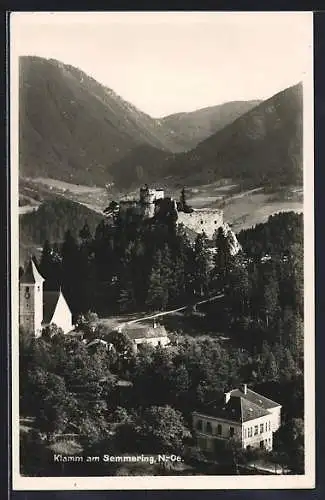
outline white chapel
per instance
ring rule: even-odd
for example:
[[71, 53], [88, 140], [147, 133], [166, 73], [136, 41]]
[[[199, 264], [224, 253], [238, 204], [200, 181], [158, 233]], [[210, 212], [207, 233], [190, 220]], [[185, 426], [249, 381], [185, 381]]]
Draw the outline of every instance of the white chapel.
[[72, 315], [71, 311], [61, 291], [43, 291], [43, 284], [45, 280], [38, 270], [34, 261], [31, 258], [20, 280], [19, 287], [19, 324], [25, 328], [33, 332], [36, 337], [40, 336], [43, 328], [51, 324], [55, 324], [62, 329], [65, 334], [73, 330]]

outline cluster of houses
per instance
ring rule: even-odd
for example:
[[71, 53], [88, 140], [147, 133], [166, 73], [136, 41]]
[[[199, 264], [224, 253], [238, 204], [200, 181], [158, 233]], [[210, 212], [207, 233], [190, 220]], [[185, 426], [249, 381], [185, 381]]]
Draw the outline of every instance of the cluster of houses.
[[[213, 452], [217, 446], [232, 438], [236, 438], [243, 448], [261, 448], [271, 451], [273, 446], [273, 434], [281, 426], [281, 405], [249, 389], [246, 384], [241, 387], [226, 392], [221, 400], [216, 400], [193, 412], [193, 426], [197, 440], [198, 447], [205, 452]], [[44, 278], [40, 273], [33, 259], [31, 259], [20, 280], [19, 287], [19, 324], [34, 333], [35, 337], [41, 336], [44, 328], [54, 324], [63, 330], [64, 334], [70, 334], [74, 329], [71, 311], [61, 290], [57, 291], [43, 291]], [[136, 323], [120, 328], [120, 332], [125, 332], [134, 343], [136, 350], [146, 343], [156, 346], [167, 347], [170, 341], [165, 327], [155, 322], [151, 325]], [[92, 341], [92, 345], [104, 341], [97, 339]]]

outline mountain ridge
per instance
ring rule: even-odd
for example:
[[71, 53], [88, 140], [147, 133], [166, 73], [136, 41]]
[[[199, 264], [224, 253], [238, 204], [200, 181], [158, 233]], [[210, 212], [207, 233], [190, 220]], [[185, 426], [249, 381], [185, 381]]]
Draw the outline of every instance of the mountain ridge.
[[195, 144], [188, 138], [193, 138], [197, 144], [236, 120], [239, 117], [262, 102], [261, 100], [251, 100], [249, 101], [238, 100], [225, 102], [217, 105], [202, 108], [192, 111], [175, 113], [162, 118], [162, 122], [169, 127], [173, 134], [177, 135], [178, 141], [182, 141], [185, 147], [192, 149]]
[[[103, 185], [112, 180], [109, 167], [121, 160], [133, 150], [144, 145], [173, 154], [189, 150], [216, 128], [240, 112], [233, 103], [231, 113], [221, 113], [222, 107], [226, 105], [231, 107], [231, 103], [204, 109], [182, 114], [183, 125], [178, 124], [177, 134], [170, 126], [170, 121], [179, 122], [179, 114], [157, 119], [153, 118], [139, 110], [108, 87], [103, 86], [93, 78], [74, 66], [52, 59], [46, 59], [34, 56], [21, 56], [20, 61], [20, 105], [19, 110], [20, 174], [24, 176], [36, 177], [41, 175], [68, 182], [92, 185]], [[212, 120], [212, 114], [218, 110], [218, 116]], [[200, 115], [200, 124], [195, 124], [195, 119]], [[248, 107], [254, 105], [248, 103], [237, 105]], [[206, 122], [203, 116], [206, 113], [210, 114]]]
[[144, 143], [171, 151], [174, 147], [167, 147], [167, 140], [163, 141], [162, 134], [155, 132], [159, 127], [150, 117], [120, 98], [111, 89], [107, 89], [78, 69], [53, 60], [48, 60], [28, 56], [20, 58], [20, 166], [22, 174], [36, 176], [40, 174], [55, 178], [58, 176], [58, 165], [61, 175], [61, 180], [73, 181], [77, 178], [80, 183], [92, 184], [92, 175], [102, 185], [109, 180], [107, 166], [138, 145]]
[[[272, 183], [276, 187], [293, 184], [302, 185], [302, 107], [303, 91], [302, 84], [298, 83], [276, 94], [239, 117], [236, 120], [201, 142], [190, 151], [177, 154], [168, 154], [154, 155], [152, 148], [135, 149], [118, 163], [111, 165], [110, 170], [116, 181], [125, 187], [127, 183], [132, 186], [144, 181], [148, 182], [163, 181], [169, 184], [170, 180], [190, 185], [210, 183], [223, 178], [230, 178], [251, 187], [261, 186]], [[156, 161], [154, 170], [150, 165], [152, 156]], [[142, 150], [142, 156], [134, 154]], [[137, 177], [139, 170], [142, 178]]]

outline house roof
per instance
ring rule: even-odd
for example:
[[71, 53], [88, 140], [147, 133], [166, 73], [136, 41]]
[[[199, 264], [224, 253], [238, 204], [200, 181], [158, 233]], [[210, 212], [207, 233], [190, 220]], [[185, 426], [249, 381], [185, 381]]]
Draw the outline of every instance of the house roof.
[[35, 263], [33, 259], [30, 259], [30, 260], [20, 280], [20, 283], [29, 284], [31, 284], [42, 283], [44, 280], [43, 276], [40, 274]]
[[55, 310], [57, 304], [61, 293], [61, 291], [47, 291], [43, 292], [43, 323], [48, 325], [51, 321], [53, 317]]
[[62, 297], [62, 298], [66, 305], [69, 309], [70, 310], [69, 306], [66, 301], [61, 289], [58, 291], [44, 291], [43, 294], [43, 324], [50, 324], [52, 320], [56, 307], [60, 297]]
[[231, 396], [238, 397], [243, 397], [248, 401], [261, 407], [268, 410], [269, 409], [276, 408], [274, 407], [280, 406], [280, 404], [257, 393], [247, 388], [246, 395], [240, 388], [239, 390], [238, 388], [231, 391]]
[[270, 412], [266, 409], [253, 403], [242, 397], [240, 397], [241, 409], [241, 422], [244, 422], [262, 417], [269, 414]]
[[224, 398], [224, 397], [206, 404], [201, 408], [199, 412], [212, 417], [220, 418], [238, 423], [241, 423], [256, 419], [270, 414], [270, 409], [279, 406], [279, 404], [249, 389], [248, 388], [246, 394], [240, 389], [235, 389], [229, 392], [229, 399], [227, 403]]
[[113, 345], [111, 344], [110, 344], [106, 341], [102, 339], [97, 338], [93, 340], [86, 345], [87, 348], [92, 346], [99, 345], [103, 345], [103, 346], [108, 348], [108, 347]]
[[167, 333], [165, 327], [161, 325], [159, 325], [155, 327], [143, 325], [144, 326], [139, 326], [131, 328], [125, 328], [125, 333], [133, 340], [142, 339], [167, 337]]

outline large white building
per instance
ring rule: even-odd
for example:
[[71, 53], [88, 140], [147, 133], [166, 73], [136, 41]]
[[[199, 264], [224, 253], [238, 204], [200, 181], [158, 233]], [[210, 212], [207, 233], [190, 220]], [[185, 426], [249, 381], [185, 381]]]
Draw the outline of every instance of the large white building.
[[62, 329], [64, 333], [68, 333], [73, 329], [72, 314], [70, 309], [61, 291], [43, 291], [43, 287], [44, 279], [38, 270], [34, 261], [31, 258], [20, 280], [19, 287], [19, 324], [23, 327], [29, 330], [37, 337], [41, 335], [43, 328], [49, 325], [54, 324]]
[[262, 448], [270, 451], [273, 447], [273, 433], [281, 426], [281, 405], [247, 388], [245, 383], [243, 387], [232, 390], [224, 394], [223, 400], [213, 402], [207, 405], [200, 411], [193, 412], [193, 425], [195, 432], [198, 447], [203, 451], [208, 452], [212, 452], [220, 445], [220, 441], [226, 441], [233, 437], [245, 449], [250, 447], [255, 448]]

